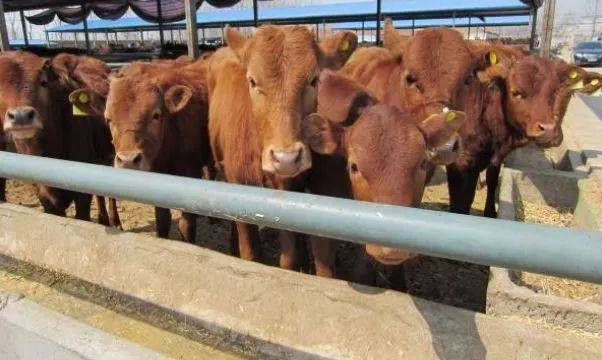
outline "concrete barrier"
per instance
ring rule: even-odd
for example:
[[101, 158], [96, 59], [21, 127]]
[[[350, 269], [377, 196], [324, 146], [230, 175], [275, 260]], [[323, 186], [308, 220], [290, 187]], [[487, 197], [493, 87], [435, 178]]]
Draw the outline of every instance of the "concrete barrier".
[[121, 359], [159, 360], [168, 358], [113, 335], [101, 331], [68, 317], [49, 310], [16, 294], [0, 290], [0, 359]]
[[578, 359], [601, 358], [602, 343], [599, 339], [548, 329], [428, 302], [405, 294], [295, 273], [237, 259], [184, 243], [117, 231], [97, 225], [39, 213], [9, 204], [1, 204], [0, 209], [0, 254], [75, 276], [83, 281], [101, 286], [121, 296], [140, 301], [142, 310], [171, 312], [181, 316], [182, 321], [199, 325], [223, 339], [223, 344], [243, 345], [250, 357], [289, 359], [318, 358], [372, 359], [395, 358], [497, 359], [520, 358], [544, 359], [552, 357]]

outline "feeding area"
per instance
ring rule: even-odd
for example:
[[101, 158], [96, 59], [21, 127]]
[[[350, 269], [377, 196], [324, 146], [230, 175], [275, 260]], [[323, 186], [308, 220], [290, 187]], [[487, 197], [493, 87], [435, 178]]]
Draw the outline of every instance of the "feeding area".
[[[500, 358], [517, 357], [598, 359], [602, 353], [602, 189], [600, 123], [602, 76], [597, 69], [581, 67], [550, 54], [547, 24], [537, 38], [537, 17], [542, 15], [541, 1], [469, 1], [304, 1], [138, 1], [0, 0], [0, 137], [0, 358], [101, 358], [260, 359]], [[17, 15], [21, 25], [22, 43], [7, 28], [6, 20]], [[32, 24], [44, 27], [40, 43]], [[554, 11], [544, 4], [543, 18]]]

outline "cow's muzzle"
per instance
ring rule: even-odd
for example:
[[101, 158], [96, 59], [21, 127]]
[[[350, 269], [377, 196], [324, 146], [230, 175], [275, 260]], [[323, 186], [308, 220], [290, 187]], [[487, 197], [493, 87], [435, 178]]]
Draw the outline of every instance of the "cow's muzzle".
[[39, 113], [33, 107], [27, 106], [15, 107], [9, 109], [6, 113], [3, 129], [7, 133], [14, 139], [29, 139], [34, 137], [43, 129], [43, 125], [39, 117]]

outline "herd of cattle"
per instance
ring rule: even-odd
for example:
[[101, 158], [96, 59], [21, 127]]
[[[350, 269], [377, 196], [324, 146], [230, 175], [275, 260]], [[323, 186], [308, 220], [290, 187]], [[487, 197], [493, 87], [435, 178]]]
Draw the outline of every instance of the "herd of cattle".
[[[441, 28], [424, 30], [406, 37], [386, 21], [383, 47], [358, 48], [355, 34], [341, 31], [317, 43], [311, 31], [304, 27], [262, 26], [248, 38], [233, 28], [225, 28], [227, 46], [193, 61], [186, 58], [132, 63], [113, 73], [102, 60], [62, 53], [48, 60], [26, 52], [7, 52], [0, 55], [0, 149], [11, 148], [20, 153], [207, 179], [219, 177], [227, 182], [328, 195], [405, 206], [419, 206], [425, 186], [437, 165], [446, 165], [452, 212], [467, 214], [471, 206], [479, 173], [487, 169], [486, 216], [495, 217], [494, 197], [501, 163], [509, 152], [531, 142], [543, 147], [556, 146], [562, 141], [561, 123], [571, 96], [577, 91], [589, 94], [600, 94], [602, 85], [601, 76], [557, 60], [542, 59], [514, 46], [465, 40], [456, 30]], [[336, 277], [335, 260], [338, 242], [326, 239], [306, 239], [299, 234], [281, 231], [278, 236], [280, 244], [280, 267], [292, 270], [307, 269], [307, 248], [311, 249], [317, 276]], [[92, 196], [38, 185], [38, 196], [46, 212], [64, 216], [67, 207], [75, 202], [77, 219], [89, 220]], [[370, 261], [396, 266], [413, 255], [401, 250], [368, 245], [359, 250], [357, 278], [369, 283], [374, 276]], [[231, 235], [232, 252], [244, 259], [261, 261], [258, 226], [237, 222]], [[115, 200], [99, 197], [99, 223], [119, 227], [120, 222]], [[196, 215], [183, 212], [178, 225], [183, 240], [193, 241], [196, 233]], [[157, 235], [167, 237], [171, 223], [170, 209], [155, 208]], [[5, 200], [5, 180], [0, 180], [0, 200]]]

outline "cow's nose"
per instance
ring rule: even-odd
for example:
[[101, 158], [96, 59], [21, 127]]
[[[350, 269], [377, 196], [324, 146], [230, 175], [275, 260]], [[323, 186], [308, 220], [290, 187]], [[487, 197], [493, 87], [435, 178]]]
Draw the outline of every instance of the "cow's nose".
[[139, 167], [142, 162], [142, 156], [143, 158], [142, 152], [138, 150], [132, 151], [122, 151], [116, 153], [115, 162], [115, 167], [130, 168], [135, 168]]
[[7, 116], [8, 120], [15, 125], [23, 126], [24, 125], [28, 125], [32, 124], [32, 123], [35, 118], [36, 112], [33, 107], [26, 106], [24, 107], [12, 108], [7, 111]]
[[292, 176], [304, 170], [304, 163], [306, 159], [305, 153], [307, 150], [303, 144], [299, 142], [297, 142], [290, 148], [286, 150], [269, 149], [269, 160], [275, 172], [280, 175], [285, 176]]

